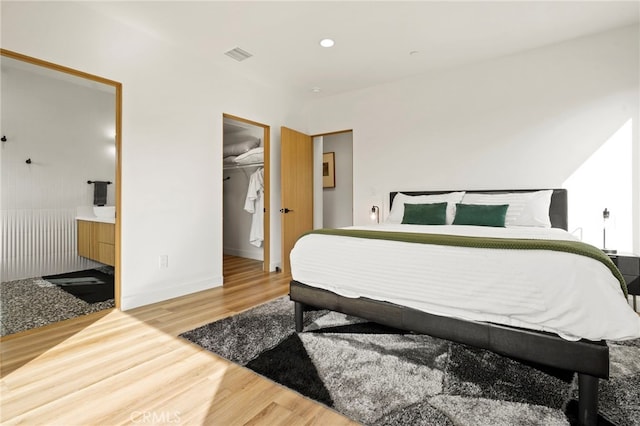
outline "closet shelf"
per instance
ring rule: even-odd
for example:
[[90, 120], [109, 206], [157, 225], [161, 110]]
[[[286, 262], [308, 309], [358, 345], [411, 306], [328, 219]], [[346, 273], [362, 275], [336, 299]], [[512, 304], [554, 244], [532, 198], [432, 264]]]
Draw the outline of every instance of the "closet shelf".
[[264, 162], [257, 162], [257, 163], [237, 164], [225, 164], [223, 167], [224, 170], [233, 169], [239, 169], [253, 167], [260, 167], [264, 166]]

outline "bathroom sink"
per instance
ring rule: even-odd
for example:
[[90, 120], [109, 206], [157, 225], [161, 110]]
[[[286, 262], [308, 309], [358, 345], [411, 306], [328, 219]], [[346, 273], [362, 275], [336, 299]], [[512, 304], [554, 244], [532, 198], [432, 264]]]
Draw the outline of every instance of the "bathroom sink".
[[115, 218], [115, 206], [93, 206], [93, 211], [95, 216], [101, 218]]

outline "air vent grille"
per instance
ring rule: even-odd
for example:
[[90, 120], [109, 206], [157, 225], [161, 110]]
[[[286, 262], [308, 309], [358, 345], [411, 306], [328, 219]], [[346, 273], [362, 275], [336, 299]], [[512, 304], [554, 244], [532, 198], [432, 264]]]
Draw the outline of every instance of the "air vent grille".
[[230, 50], [224, 53], [228, 56], [234, 59], [235, 60], [240, 62], [249, 58], [253, 56], [252, 54], [238, 47], [235, 48]]

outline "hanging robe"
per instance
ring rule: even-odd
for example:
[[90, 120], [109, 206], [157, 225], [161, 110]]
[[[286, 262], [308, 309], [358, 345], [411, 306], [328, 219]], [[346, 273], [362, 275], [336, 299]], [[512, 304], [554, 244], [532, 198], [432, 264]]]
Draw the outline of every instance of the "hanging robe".
[[261, 247], [264, 237], [264, 227], [263, 223], [264, 211], [264, 202], [263, 198], [264, 190], [264, 169], [260, 168], [250, 176], [246, 199], [244, 208], [248, 213], [252, 214], [249, 243], [257, 247]]

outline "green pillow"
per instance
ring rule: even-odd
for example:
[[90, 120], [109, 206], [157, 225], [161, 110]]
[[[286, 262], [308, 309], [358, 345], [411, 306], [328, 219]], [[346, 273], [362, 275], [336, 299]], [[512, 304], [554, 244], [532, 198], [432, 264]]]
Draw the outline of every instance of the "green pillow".
[[421, 204], [404, 204], [404, 214], [401, 224], [407, 224], [432, 225], [444, 225], [446, 222], [446, 216], [447, 202], [441, 202], [443, 203]]
[[456, 212], [453, 224], [456, 225], [477, 225], [482, 226], [505, 227], [505, 219], [507, 210], [509, 206], [508, 204], [502, 205], [487, 205], [465, 204], [456, 203]]

